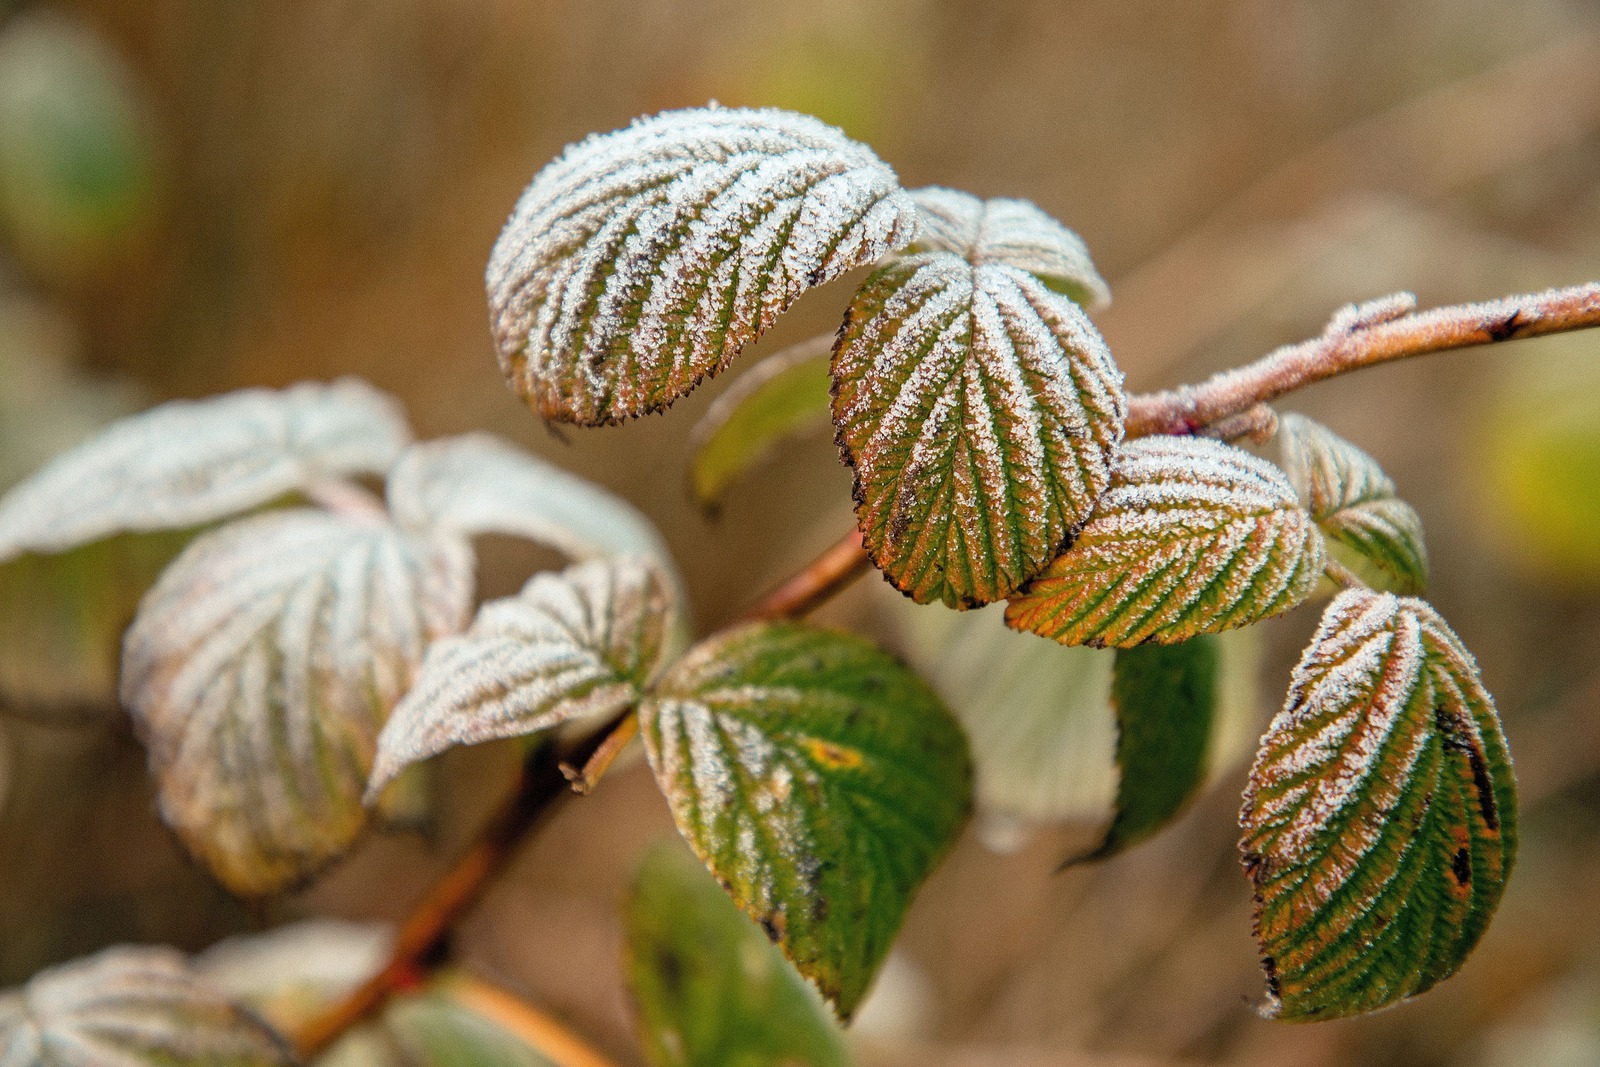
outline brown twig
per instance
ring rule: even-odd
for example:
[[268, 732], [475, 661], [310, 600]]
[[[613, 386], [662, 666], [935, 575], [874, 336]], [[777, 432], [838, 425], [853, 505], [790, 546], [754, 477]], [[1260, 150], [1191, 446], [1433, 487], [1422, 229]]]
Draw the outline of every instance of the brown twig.
[[1130, 398], [1127, 437], [1161, 434], [1188, 434], [1304, 386], [1363, 367], [1424, 354], [1600, 326], [1600, 282], [1474, 304], [1456, 305], [1370, 322], [1353, 315], [1349, 328], [1333, 329], [1316, 338], [1279, 349], [1257, 361], [1215, 376], [1202, 384]]
[[740, 617], [742, 621], [799, 617], [807, 614], [846, 587], [869, 568], [869, 560], [859, 530], [853, 529], [802, 570], [780, 585]]

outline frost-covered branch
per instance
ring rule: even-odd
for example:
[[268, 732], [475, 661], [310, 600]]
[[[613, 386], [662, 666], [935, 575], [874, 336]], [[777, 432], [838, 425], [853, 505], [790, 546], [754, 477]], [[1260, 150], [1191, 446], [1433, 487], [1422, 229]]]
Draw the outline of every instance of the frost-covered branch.
[[1299, 388], [1362, 367], [1423, 354], [1600, 326], [1600, 282], [1480, 303], [1450, 306], [1419, 312], [1408, 293], [1341, 309], [1321, 336], [1277, 350], [1252, 363], [1218, 375], [1198, 385], [1130, 397], [1126, 436], [1193, 433]]

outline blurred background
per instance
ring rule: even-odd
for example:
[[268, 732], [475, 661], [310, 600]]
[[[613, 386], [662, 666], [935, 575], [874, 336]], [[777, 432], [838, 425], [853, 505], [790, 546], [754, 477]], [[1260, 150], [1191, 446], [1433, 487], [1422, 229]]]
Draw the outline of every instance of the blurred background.
[[[650, 111], [716, 101], [808, 110], [872, 144], [910, 187], [932, 183], [1031, 199], [1084, 235], [1115, 296], [1099, 323], [1135, 390], [1184, 382], [1316, 332], [1337, 305], [1411, 288], [1426, 306], [1600, 279], [1600, 3], [1580, 0], [820, 0], [788, 5], [692, 0], [154, 0], [0, 1], [0, 489], [108, 419], [162, 399], [355, 373], [402, 397], [422, 437], [482, 428], [506, 435], [624, 495], [653, 517], [678, 555], [702, 627], [718, 625], [849, 527], [849, 480], [824, 432], [800, 442], [732, 491], [715, 523], [692, 507], [682, 474], [689, 428], [726, 381], [713, 382], [671, 412], [620, 428], [549, 436], [501, 383], [487, 329], [481, 274], [491, 244], [523, 185], [567, 142]], [[1073, 827], [1047, 831], [1000, 855], [969, 835], [921, 893], [860, 1042], [863, 1063], [889, 1065], [1600, 1065], [1600, 333], [1436, 356], [1322, 384], [1290, 401], [1374, 453], [1423, 515], [1434, 563], [1433, 600], [1479, 657], [1517, 758], [1525, 824], [1521, 858], [1498, 918], [1462, 973], [1417, 1003], [1362, 1020], [1301, 1027], [1260, 1021], [1251, 1009], [1262, 993], [1233, 826], [1244, 769], [1234, 765], [1179, 823], [1148, 844], [1099, 866], [1055, 873]], [[448, 757], [440, 809], [426, 833], [372, 838], [312, 890], [250, 911], [192, 867], [155, 817], [142, 751], [109, 703], [117, 626], [170, 547], [140, 545], [11, 575], [0, 608], [0, 986], [111, 942], [165, 942], [188, 949], [306, 915], [395, 919], [452, 857], [509, 774], [511, 755], [491, 747]], [[617, 903], [644, 848], [671, 828], [649, 773], [637, 764], [561, 815], [460, 930], [459, 956], [568, 1021], [621, 1063], [637, 1063], [620, 975]], [[1306, 608], [1267, 628], [1251, 734], [1264, 725], [1317, 613]], [[835, 326], [855, 283], [848, 279], [809, 294], [745, 360]], [[498, 541], [484, 551], [482, 594], [512, 592], [545, 555]], [[828, 612], [831, 619], [870, 627], [883, 585], [874, 575]]]

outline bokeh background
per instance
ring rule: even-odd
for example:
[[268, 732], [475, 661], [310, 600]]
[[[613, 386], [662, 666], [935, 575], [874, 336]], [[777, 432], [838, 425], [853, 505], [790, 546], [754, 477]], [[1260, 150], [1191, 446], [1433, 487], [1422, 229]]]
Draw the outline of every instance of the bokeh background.
[[[1316, 332], [1337, 305], [1406, 288], [1428, 305], [1600, 279], [1600, 4], [1585, 0], [843, 0], [753, 4], [698, 0], [88, 0], [0, 4], [0, 487], [118, 411], [248, 385], [357, 374], [403, 398], [422, 436], [488, 428], [619, 491], [655, 519], [681, 560], [702, 626], [715, 626], [837, 536], [849, 520], [848, 479], [824, 433], [800, 442], [733, 491], [715, 523], [691, 507], [682, 474], [689, 428], [724, 382], [714, 382], [664, 416], [556, 440], [503, 387], [491, 352], [481, 280], [488, 249], [523, 184], [567, 142], [651, 111], [706, 102], [775, 105], [813, 112], [873, 145], [908, 185], [941, 184], [1033, 200], [1084, 235], [1115, 295], [1100, 324], [1135, 389], [1192, 379]], [[1496, 922], [1462, 974], [1417, 1003], [1359, 1021], [1292, 1027], [1255, 1017], [1261, 986], [1234, 844], [1239, 768], [1157, 840], [1103, 865], [1056, 874], [1064, 839], [1051, 832], [1004, 856], [968, 837], [921, 893], [861, 1045], [864, 1063], [888, 1065], [1600, 1065], [1600, 336], [1575, 335], [1434, 357], [1321, 384], [1291, 401], [1373, 452], [1425, 518], [1434, 565], [1433, 599], [1479, 657], [1517, 757], [1525, 829], [1520, 863]], [[453, 855], [508, 774], [509, 756], [493, 749], [448, 758], [440, 811], [426, 834], [374, 837], [312, 890], [251, 911], [192, 869], [156, 818], [141, 752], [122, 718], [102, 711], [111, 648], [86, 648], [101, 670], [69, 694], [74, 714], [45, 713], [13, 694], [0, 727], [0, 985], [114, 941], [166, 942], [195, 950], [221, 937], [309, 915], [394, 919]], [[561, 815], [459, 932], [459, 956], [562, 1017], [622, 1063], [636, 1063], [620, 976], [617, 904], [643, 848], [671, 827], [648, 773], [637, 764]], [[1257, 717], [1263, 724], [1316, 617], [1309, 608], [1267, 628]], [[756, 353], [833, 328], [853, 283], [809, 293]], [[483, 593], [503, 595], [549, 558], [507, 542], [485, 552]], [[49, 611], [26, 589], [0, 601], [0, 639], [21, 648]], [[132, 599], [85, 580], [72, 609], [86, 619], [129, 611]], [[829, 611], [836, 621], [866, 616], [866, 587]], [[36, 691], [61, 680], [32, 652]], [[135, 568], [113, 561], [96, 572], [127, 585]]]

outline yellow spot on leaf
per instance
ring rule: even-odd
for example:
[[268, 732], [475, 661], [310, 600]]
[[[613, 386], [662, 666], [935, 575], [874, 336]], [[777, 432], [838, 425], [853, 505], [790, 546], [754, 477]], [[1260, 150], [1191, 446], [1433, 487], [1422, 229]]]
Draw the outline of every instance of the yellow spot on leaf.
[[840, 770], [857, 769], [863, 761], [861, 754], [856, 750], [818, 739], [809, 739], [804, 743], [814, 761], [831, 769]]

